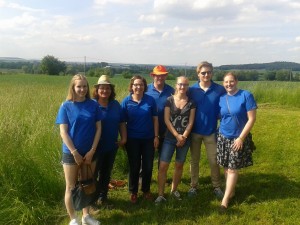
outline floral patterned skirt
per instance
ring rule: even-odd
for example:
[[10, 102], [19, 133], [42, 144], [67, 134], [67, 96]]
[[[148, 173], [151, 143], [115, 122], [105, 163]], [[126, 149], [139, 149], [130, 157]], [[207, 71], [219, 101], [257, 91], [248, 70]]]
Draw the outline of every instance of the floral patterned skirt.
[[222, 166], [226, 168], [233, 169], [239, 169], [253, 165], [252, 154], [253, 150], [251, 150], [250, 143], [250, 137], [248, 136], [245, 138], [242, 149], [238, 151], [233, 151], [231, 146], [233, 145], [235, 139], [229, 139], [225, 137], [221, 134], [219, 133], [217, 136], [217, 163]]

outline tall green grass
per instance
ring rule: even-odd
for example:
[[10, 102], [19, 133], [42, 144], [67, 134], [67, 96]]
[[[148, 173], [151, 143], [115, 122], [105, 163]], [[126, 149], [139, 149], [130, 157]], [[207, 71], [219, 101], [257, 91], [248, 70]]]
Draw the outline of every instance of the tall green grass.
[[[182, 202], [171, 201], [160, 207], [156, 207], [151, 203], [140, 200], [138, 205], [133, 206], [129, 203], [127, 188], [112, 191], [109, 193], [114, 209], [103, 209], [96, 216], [105, 224], [225, 224], [297, 224], [300, 213], [298, 209], [300, 204], [300, 160], [299, 156], [300, 142], [297, 134], [300, 124], [300, 102], [299, 83], [271, 82], [240, 82], [240, 87], [249, 90], [253, 93], [259, 104], [256, 123], [253, 132], [257, 148], [254, 154], [254, 166], [241, 171], [241, 176], [238, 184], [237, 195], [227, 215], [218, 215], [217, 210], [219, 203], [214, 197], [211, 189], [208, 165], [204, 150], [201, 162], [200, 194], [194, 199], [187, 199], [186, 194], [189, 188], [189, 155], [186, 163], [182, 182], [179, 188], [184, 198]], [[59, 106], [65, 99], [69, 82], [72, 77], [66, 77], [35, 75], [0, 75], [0, 224], [67, 224], [68, 218], [63, 201], [65, 187], [62, 167], [60, 163], [61, 151], [61, 141], [58, 128], [54, 123]], [[119, 150], [112, 178], [121, 179], [126, 179], [128, 170], [125, 151]], [[129, 81], [121, 78], [112, 78], [112, 82], [116, 85], [117, 99], [122, 100], [128, 93], [127, 89]], [[157, 169], [155, 160], [152, 188], [153, 192], [157, 192], [157, 185], [156, 181]], [[91, 86], [97, 82], [97, 78], [88, 78]], [[170, 178], [173, 165], [168, 172]], [[171, 191], [168, 185], [166, 192]]]

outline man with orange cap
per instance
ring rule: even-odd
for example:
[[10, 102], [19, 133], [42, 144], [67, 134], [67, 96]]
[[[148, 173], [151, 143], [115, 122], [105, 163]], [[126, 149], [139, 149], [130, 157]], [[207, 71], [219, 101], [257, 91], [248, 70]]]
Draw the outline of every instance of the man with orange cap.
[[[164, 109], [167, 98], [173, 94], [174, 94], [174, 88], [169, 85], [165, 83], [166, 77], [167, 79], [168, 72], [165, 67], [161, 65], [158, 65], [153, 68], [153, 70], [150, 74], [150, 75], [153, 79], [153, 83], [149, 84], [148, 87], [146, 94], [151, 96], [155, 99], [158, 110], [159, 130], [159, 136], [154, 138], [159, 138], [159, 143], [158, 152], [160, 156], [161, 145], [162, 146], [166, 129], [166, 126], [164, 120]], [[159, 166], [159, 161], [158, 164]]]

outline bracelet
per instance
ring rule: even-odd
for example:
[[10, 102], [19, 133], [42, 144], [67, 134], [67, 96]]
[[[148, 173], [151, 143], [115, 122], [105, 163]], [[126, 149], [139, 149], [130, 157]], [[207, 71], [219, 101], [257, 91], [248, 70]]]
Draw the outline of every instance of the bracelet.
[[186, 139], [187, 139], [187, 137], [183, 135], [181, 136]]
[[77, 153], [77, 149], [74, 149], [72, 152], [70, 149], [70, 151], [73, 156], [76, 151]]
[[240, 137], [237, 138], [240, 139], [243, 143], [244, 141], [244, 139]]
[[91, 149], [94, 153], [96, 150], [93, 146]]
[[161, 137], [157, 135], [155, 137], [159, 138]]

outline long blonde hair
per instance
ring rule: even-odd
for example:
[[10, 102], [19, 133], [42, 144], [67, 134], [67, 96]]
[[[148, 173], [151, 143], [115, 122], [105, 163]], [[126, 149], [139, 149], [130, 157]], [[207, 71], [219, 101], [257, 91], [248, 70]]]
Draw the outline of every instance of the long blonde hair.
[[74, 88], [76, 79], [77, 80], [85, 80], [87, 84], [87, 92], [85, 97], [88, 99], [92, 98], [90, 96], [90, 90], [88, 82], [86, 76], [79, 74], [75, 74], [77, 75], [74, 75], [70, 82], [69, 86], [68, 93], [66, 100], [69, 100], [74, 102], [75, 98], [75, 90]]

